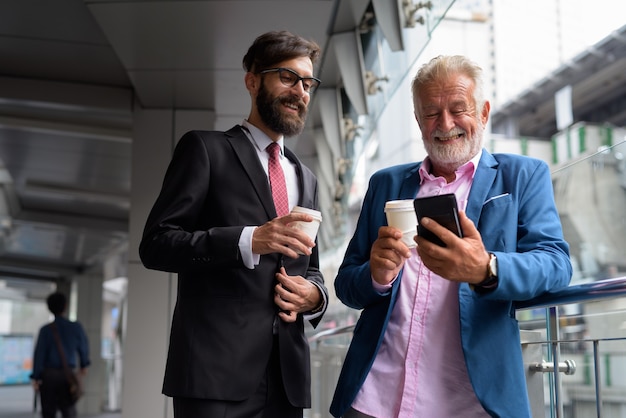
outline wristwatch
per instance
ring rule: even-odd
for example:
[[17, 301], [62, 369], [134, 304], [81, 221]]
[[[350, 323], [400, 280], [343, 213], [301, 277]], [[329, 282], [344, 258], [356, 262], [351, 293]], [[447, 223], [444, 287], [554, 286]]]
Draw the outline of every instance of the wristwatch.
[[490, 259], [487, 268], [487, 277], [483, 281], [479, 283], [474, 285], [470, 285], [471, 289], [480, 294], [488, 293], [493, 290], [498, 286], [497, 263], [497, 258], [494, 253], [489, 253]]

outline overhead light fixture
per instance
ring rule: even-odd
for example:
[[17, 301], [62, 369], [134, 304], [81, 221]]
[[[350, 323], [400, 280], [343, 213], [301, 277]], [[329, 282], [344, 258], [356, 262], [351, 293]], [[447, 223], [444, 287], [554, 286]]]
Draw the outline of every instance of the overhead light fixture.
[[352, 119], [348, 117], [343, 117], [343, 137], [345, 141], [352, 141], [355, 137], [359, 135], [359, 131], [362, 130], [362, 126], [356, 124]]
[[425, 8], [431, 11], [432, 7], [432, 2], [430, 1], [414, 3], [412, 0], [403, 0], [402, 6], [405, 19], [405, 28], [411, 28], [415, 27], [416, 23], [422, 24], [426, 23], [423, 15], [416, 16], [416, 13], [421, 9]]
[[389, 82], [389, 78], [386, 76], [380, 77], [376, 76], [373, 72], [369, 71], [365, 73], [365, 79], [367, 91], [369, 95], [373, 95], [378, 92], [382, 91], [382, 87], [378, 84], [381, 82]]
[[368, 33], [374, 28], [375, 24], [375, 17], [374, 13], [370, 11], [366, 11], [359, 25], [359, 32], [362, 34]]

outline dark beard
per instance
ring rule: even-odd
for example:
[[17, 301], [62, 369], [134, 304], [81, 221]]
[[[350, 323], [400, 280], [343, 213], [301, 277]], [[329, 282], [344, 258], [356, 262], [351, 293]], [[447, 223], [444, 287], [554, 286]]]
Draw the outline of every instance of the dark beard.
[[[262, 120], [272, 131], [279, 133], [287, 137], [296, 136], [302, 132], [306, 120], [307, 110], [305, 105], [294, 95], [280, 96], [274, 98], [270, 97], [269, 93], [262, 82], [256, 101], [257, 109]], [[298, 116], [294, 116], [290, 114], [283, 115], [280, 108], [281, 104], [293, 104], [297, 105], [299, 109]]]

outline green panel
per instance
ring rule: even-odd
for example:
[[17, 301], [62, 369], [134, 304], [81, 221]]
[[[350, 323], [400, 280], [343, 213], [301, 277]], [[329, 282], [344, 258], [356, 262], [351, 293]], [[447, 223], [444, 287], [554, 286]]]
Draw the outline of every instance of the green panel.
[[571, 138], [571, 130], [569, 127], [566, 132], [566, 136], [567, 156], [569, 162], [572, 158], [573, 157], [572, 153]]
[[587, 132], [585, 126], [581, 126], [578, 131], [579, 137], [579, 151], [581, 154], [587, 151], [586, 136]]
[[608, 387], [612, 386], [611, 365], [611, 354], [606, 354], [605, 357], [605, 366], [606, 382], [606, 386]]
[[592, 385], [592, 380], [591, 363], [592, 359], [590, 354], [586, 352], [585, 352], [583, 356], [584, 360], [583, 361], [583, 380], [584, 384], [589, 386]]
[[612, 127], [608, 126], [606, 126], [605, 131], [606, 135], [605, 140], [605, 145], [610, 147], [613, 145], [614, 131]]
[[526, 138], [522, 137], [520, 140], [521, 154], [524, 155], [528, 155], [528, 138]]

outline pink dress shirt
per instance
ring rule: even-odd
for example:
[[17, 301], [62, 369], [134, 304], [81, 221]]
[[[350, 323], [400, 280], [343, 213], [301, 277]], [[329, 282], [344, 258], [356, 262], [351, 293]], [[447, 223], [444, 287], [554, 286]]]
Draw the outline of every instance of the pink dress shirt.
[[[356, 410], [377, 418], [445, 418], [458, 417], [471, 418], [488, 416], [476, 397], [469, 380], [461, 344], [458, 293], [458, 284], [435, 275], [424, 266], [416, 252], [412, 249], [412, 257], [405, 262], [396, 305], [393, 309], [382, 343], [371, 369], [352, 406]], [[448, 184], [443, 177], [435, 177], [429, 173], [430, 161], [426, 159], [420, 169], [421, 184], [417, 197], [455, 193], [460, 210], [465, 210], [476, 167], [480, 158], [479, 154], [456, 171], [456, 179]], [[381, 286], [374, 282], [375, 289], [385, 293], [391, 286]]]

